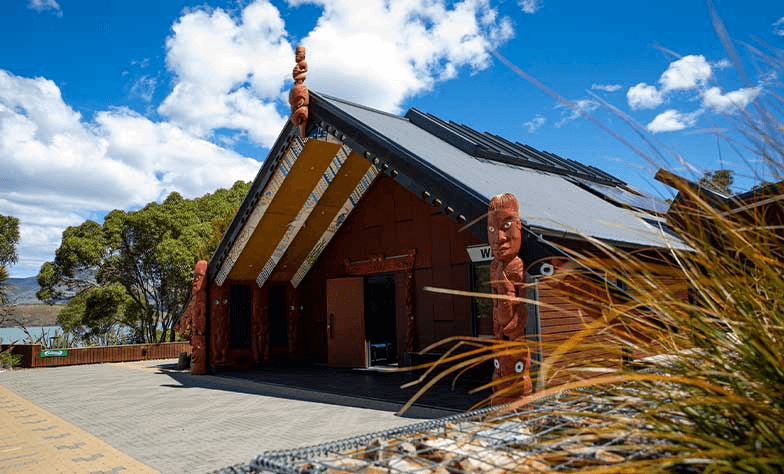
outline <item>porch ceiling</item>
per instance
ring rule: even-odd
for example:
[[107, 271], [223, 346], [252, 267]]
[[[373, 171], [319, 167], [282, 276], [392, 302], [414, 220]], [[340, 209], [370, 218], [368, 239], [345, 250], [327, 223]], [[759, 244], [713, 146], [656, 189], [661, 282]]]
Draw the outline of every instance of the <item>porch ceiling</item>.
[[270, 180], [265, 187], [232, 247], [222, 273], [233, 280], [255, 280], [260, 287], [267, 281], [284, 282], [290, 281], [296, 286], [345, 219], [377, 173], [375, 166], [330, 135], [326, 140], [311, 138], [304, 142], [294, 139]]
[[[287, 231], [289, 225], [303, 206], [314, 187], [340, 148], [340, 143], [311, 139], [306, 141], [301, 152], [297, 155], [290, 150], [286, 155], [276, 171], [277, 176], [268, 183], [254, 209], [253, 213], [264, 212], [254, 229], [243, 228], [241, 236], [246, 235], [247, 241], [229, 274], [229, 279], [256, 279], [271, 255], [277, 244]], [[287, 160], [294, 161], [290, 169], [285, 170]], [[252, 225], [252, 219], [246, 223], [245, 227]], [[233, 245], [242, 245], [241, 239]], [[272, 196], [272, 201], [265, 202]]]
[[[293, 281], [295, 275], [309, 255], [313, 252], [311, 259], [316, 259], [322, 248], [317, 248], [325, 233], [330, 230], [334, 232], [347, 216], [339, 217], [344, 205], [364, 176], [372, 166], [368, 161], [352, 151], [338, 173], [325, 192], [292, 242], [269, 278], [270, 281], [281, 282]], [[295, 280], [295, 287], [300, 282]], [[340, 221], [333, 224], [333, 220]], [[320, 246], [326, 245], [326, 241]]]

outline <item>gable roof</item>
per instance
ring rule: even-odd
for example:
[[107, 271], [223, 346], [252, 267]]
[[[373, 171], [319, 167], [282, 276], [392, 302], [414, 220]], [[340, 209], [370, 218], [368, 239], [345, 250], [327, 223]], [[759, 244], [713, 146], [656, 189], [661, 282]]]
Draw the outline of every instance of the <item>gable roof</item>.
[[[686, 247], [666, 226], [661, 214], [667, 210], [666, 203], [643, 195], [612, 175], [593, 167], [464, 126], [412, 109], [403, 117], [386, 113], [311, 91], [310, 98], [308, 139], [299, 138], [297, 128], [287, 122], [256, 177], [246, 198], [224, 236], [210, 263], [209, 275], [221, 285], [227, 277], [239, 278], [258, 271], [257, 281], [261, 286], [281, 262], [288, 268], [279, 278], [290, 278], [296, 286], [320, 252], [379, 174], [387, 175], [430, 204], [440, 208], [459, 224], [469, 223], [472, 232], [485, 240], [486, 232], [484, 225], [470, 225], [485, 215], [489, 200], [496, 194], [511, 192], [517, 196], [524, 225], [531, 233], [581, 239], [587, 236], [620, 245], [636, 247]], [[243, 250], [259, 228], [276, 246], [262, 252], [270, 255], [244, 256]], [[302, 154], [308, 155], [311, 165], [307, 170], [297, 159]], [[240, 258], [249, 270], [234, 270]]]

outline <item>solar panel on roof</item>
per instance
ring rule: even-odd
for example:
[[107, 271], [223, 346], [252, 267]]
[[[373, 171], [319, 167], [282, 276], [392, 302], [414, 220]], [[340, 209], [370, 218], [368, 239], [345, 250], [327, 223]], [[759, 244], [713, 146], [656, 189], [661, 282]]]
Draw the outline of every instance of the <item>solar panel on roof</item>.
[[616, 187], [601, 185], [585, 180], [578, 180], [580, 185], [584, 186], [605, 197], [618, 203], [642, 210], [661, 214], [666, 212], [670, 205], [665, 201], [661, 199], [649, 196], [643, 196], [632, 193]]

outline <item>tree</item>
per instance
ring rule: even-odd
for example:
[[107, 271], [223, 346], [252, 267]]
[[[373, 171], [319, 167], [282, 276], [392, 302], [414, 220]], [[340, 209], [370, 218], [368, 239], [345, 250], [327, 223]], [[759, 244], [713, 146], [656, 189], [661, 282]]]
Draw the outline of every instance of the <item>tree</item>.
[[125, 289], [121, 284], [115, 283], [91, 288], [75, 296], [58, 315], [58, 324], [62, 327], [63, 331], [79, 339], [86, 345], [97, 345], [118, 344], [132, 342], [138, 338], [138, 334], [127, 330], [133, 323], [125, 320], [126, 308], [132, 303]]
[[0, 215], [0, 265], [4, 266], [16, 263], [18, 259], [16, 248], [20, 239], [19, 224], [18, 218], [8, 216]]
[[734, 172], [731, 170], [725, 169], [721, 169], [710, 172], [710, 171], [705, 172], [699, 181], [699, 185], [703, 187], [728, 196], [733, 194], [733, 192], [730, 188], [734, 181]]
[[65, 230], [60, 247], [55, 251], [55, 261], [44, 263], [38, 276], [40, 287], [39, 298], [50, 303], [63, 294], [63, 286], [77, 290], [78, 296], [69, 303], [61, 322], [75, 333], [78, 326], [79, 336], [93, 340], [120, 325], [130, 327], [134, 339], [147, 342], [161, 342], [174, 339], [174, 327], [184, 308], [190, 290], [192, 264], [199, 258], [210, 258], [203, 253], [213, 232], [212, 222], [238, 206], [249, 188], [249, 183], [238, 182], [232, 188], [219, 190], [196, 199], [185, 199], [177, 193], [172, 193], [161, 203], [150, 203], [143, 208], [132, 212], [113, 210], [105, 218], [102, 226], [91, 220]]
[[0, 215], [0, 319], [0, 323], [10, 316], [13, 308], [8, 307], [8, 284], [9, 274], [7, 268], [8, 265], [16, 263], [18, 259], [16, 248], [20, 238], [19, 225], [19, 220], [15, 217]]

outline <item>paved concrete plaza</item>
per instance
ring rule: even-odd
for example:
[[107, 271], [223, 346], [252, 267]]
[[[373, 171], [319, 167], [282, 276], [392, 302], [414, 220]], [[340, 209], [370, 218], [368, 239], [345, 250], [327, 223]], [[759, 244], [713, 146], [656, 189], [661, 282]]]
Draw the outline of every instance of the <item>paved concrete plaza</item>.
[[[314, 391], [305, 386], [288, 385], [265, 381], [264, 377], [198, 376], [175, 370], [175, 361], [148, 361], [136, 363], [105, 364], [17, 370], [0, 373], [0, 472], [121, 472], [201, 473], [249, 461], [254, 455], [265, 451], [307, 446], [456, 413], [430, 406], [418, 407], [402, 417], [394, 415], [402, 403], [362, 394], [360, 389], [348, 388], [348, 393]], [[396, 390], [382, 384], [372, 384], [377, 395]], [[350, 382], [352, 374], [348, 373], [342, 385]]]

